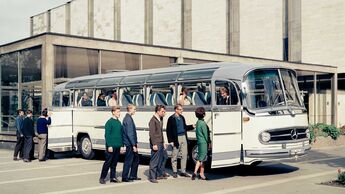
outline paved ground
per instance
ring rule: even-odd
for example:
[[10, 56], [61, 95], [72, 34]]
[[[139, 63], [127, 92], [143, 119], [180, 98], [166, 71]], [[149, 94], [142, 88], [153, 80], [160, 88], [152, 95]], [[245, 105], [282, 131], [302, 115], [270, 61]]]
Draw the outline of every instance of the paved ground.
[[[158, 194], [181, 193], [185, 194], [190, 193], [206, 194], [245, 193], [265, 194], [272, 193], [311, 193], [315, 194], [322, 193], [345, 193], [345, 188], [321, 185], [318, 183], [336, 179], [337, 175], [336, 172], [338, 168], [345, 168], [345, 146], [325, 149], [312, 150], [308, 156], [295, 160], [268, 163], [264, 163], [256, 167], [245, 167], [241, 166], [212, 170], [208, 172], [209, 181], [203, 181], [199, 180], [193, 181], [187, 178], [180, 177], [176, 179], [170, 178], [157, 184], [148, 183], [147, 179], [148, 169], [147, 160], [143, 160], [139, 170], [139, 176], [144, 180], [131, 183], [125, 183], [100, 185], [98, 182], [100, 171], [103, 161], [101, 159], [88, 161], [69, 154], [58, 155], [58, 159], [50, 160], [44, 163], [40, 163], [36, 160], [31, 163], [25, 163], [11, 160], [12, 151], [6, 150], [0, 150], [0, 193], [4, 194], [21, 193], [47, 193], [51, 194], [64, 193], [100, 193], [104, 194], [109, 193], [113, 194], [117, 193], [126, 194], [124, 193]], [[124, 163], [120, 162], [117, 168], [121, 174], [123, 164]]]

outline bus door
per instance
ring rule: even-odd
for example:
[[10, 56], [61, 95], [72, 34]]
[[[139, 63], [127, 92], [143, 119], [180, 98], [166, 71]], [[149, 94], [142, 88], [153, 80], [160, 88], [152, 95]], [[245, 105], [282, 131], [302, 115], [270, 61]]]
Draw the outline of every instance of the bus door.
[[242, 118], [241, 107], [239, 99], [239, 94], [234, 82], [227, 80], [217, 80], [214, 83], [213, 92], [213, 96], [212, 121], [213, 119], [211, 136], [212, 146], [212, 155], [211, 168], [215, 168], [227, 166], [238, 165], [241, 161], [241, 150], [242, 128], [241, 122]]
[[[73, 149], [73, 109], [67, 107], [70, 106], [69, 97], [69, 93], [65, 93], [61, 92], [60, 94], [55, 93], [53, 97], [53, 110], [48, 110], [52, 113], [51, 118], [52, 122], [48, 129], [48, 149], [57, 152], [69, 151]], [[60, 98], [60, 101], [55, 99]], [[63, 108], [57, 108], [59, 107], [65, 107]], [[61, 95], [60, 97], [57, 95]]]

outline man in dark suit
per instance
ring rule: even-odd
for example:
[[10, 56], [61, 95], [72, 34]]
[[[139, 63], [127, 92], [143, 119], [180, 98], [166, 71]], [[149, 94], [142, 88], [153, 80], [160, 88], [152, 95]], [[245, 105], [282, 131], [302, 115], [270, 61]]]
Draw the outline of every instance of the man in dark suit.
[[13, 160], [17, 161], [18, 159], [17, 157], [19, 152], [19, 158], [23, 158], [23, 151], [24, 137], [22, 132], [24, 115], [24, 111], [22, 109], [18, 109], [17, 111], [18, 115], [15, 120], [15, 121], [16, 132], [17, 140], [14, 152], [13, 159]]
[[180, 176], [189, 177], [191, 176], [186, 173], [186, 167], [188, 151], [187, 132], [188, 130], [192, 130], [196, 127], [192, 125], [186, 125], [186, 123], [185, 119], [182, 114], [183, 110], [182, 105], [180, 104], [176, 104], [174, 108], [175, 113], [168, 118], [167, 127], [167, 137], [169, 144], [173, 145], [172, 157], [171, 160], [173, 171], [173, 177], [177, 179], [177, 160], [178, 156], [181, 156], [181, 171]]
[[24, 160], [22, 161], [27, 162], [31, 162], [31, 158], [29, 157], [32, 157], [30, 152], [32, 151], [33, 145], [33, 138], [35, 135], [34, 126], [34, 122], [32, 119], [32, 112], [33, 111], [29, 110], [26, 112], [26, 116], [24, 120], [23, 121], [22, 132], [24, 136], [24, 149], [23, 147], [24, 152], [23, 156]]
[[165, 106], [163, 105], [157, 105], [155, 108], [155, 113], [151, 119], [149, 123], [149, 133], [150, 141], [151, 153], [151, 157], [149, 166], [149, 178], [150, 182], [154, 183], [158, 183], [157, 178], [158, 178], [158, 174], [161, 167], [163, 161], [164, 147], [163, 129], [163, 120], [161, 120], [165, 115]]
[[[138, 143], [137, 138], [136, 127], [134, 121], [132, 117], [135, 113], [136, 112], [136, 108], [133, 104], [129, 104], [127, 107], [127, 113], [124, 118], [122, 123], [123, 127], [123, 142], [126, 147], [126, 151], [123, 169], [122, 176], [122, 182], [130, 182], [134, 180], [140, 180], [142, 179], [137, 177], [137, 176], [139, 161], [138, 149], [137, 144]], [[130, 170], [130, 175], [129, 172]], [[129, 177], [128, 176], [129, 173]]]

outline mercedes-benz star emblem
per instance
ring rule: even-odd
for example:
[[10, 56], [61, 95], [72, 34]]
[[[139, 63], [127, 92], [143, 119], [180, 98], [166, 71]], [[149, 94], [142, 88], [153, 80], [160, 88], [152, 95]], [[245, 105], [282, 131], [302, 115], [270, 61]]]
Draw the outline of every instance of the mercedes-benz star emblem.
[[298, 136], [297, 129], [292, 129], [290, 133], [291, 135], [291, 139], [293, 140], [297, 140], [298, 138]]

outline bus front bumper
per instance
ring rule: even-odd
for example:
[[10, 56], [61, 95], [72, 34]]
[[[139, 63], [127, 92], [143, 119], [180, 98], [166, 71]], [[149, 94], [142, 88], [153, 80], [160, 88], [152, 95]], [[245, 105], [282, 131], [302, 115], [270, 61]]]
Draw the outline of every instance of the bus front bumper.
[[245, 157], [252, 158], [261, 158], [266, 159], [264, 158], [271, 159], [278, 159], [289, 158], [297, 156], [301, 156], [307, 154], [307, 152], [311, 149], [310, 145], [306, 145], [308, 146], [293, 148], [288, 149], [284, 149], [260, 150], [245, 150]]

